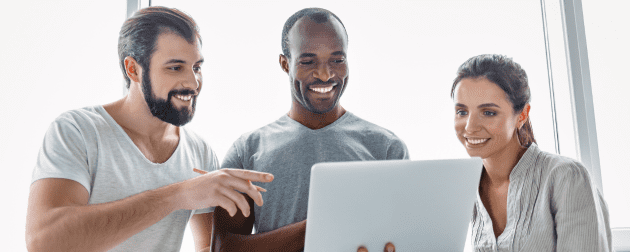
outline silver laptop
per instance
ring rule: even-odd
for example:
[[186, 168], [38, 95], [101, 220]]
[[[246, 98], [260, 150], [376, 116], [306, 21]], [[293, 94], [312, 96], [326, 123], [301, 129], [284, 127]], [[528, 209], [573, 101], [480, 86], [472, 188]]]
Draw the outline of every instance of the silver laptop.
[[392, 242], [398, 251], [464, 251], [466, 236], [473, 209], [482, 168], [482, 162], [480, 158], [416, 161], [404, 160], [322, 163], [315, 164], [311, 171], [305, 244], [305, 252], [338, 251], [355, 251], [362, 244], [370, 251], [382, 251], [386, 242]]

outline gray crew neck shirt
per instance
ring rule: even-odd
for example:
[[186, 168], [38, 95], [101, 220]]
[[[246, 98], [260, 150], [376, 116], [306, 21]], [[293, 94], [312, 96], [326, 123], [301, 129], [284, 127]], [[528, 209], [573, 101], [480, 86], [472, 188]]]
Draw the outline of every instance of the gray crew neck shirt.
[[237, 168], [272, 173], [275, 177], [273, 182], [256, 184], [269, 190], [263, 194], [264, 203], [262, 207], [254, 205], [255, 217], [255, 228], [258, 233], [266, 232], [277, 229], [283, 226], [305, 220], [307, 216], [307, 206], [309, 191], [311, 167], [316, 163], [327, 162], [374, 160], [409, 159], [406, 145], [393, 132], [362, 119], [347, 111], [345, 114], [333, 123], [323, 128], [315, 130], [308, 128], [285, 115], [276, 121], [257, 130], [244, 134], [236, 140], [228, 151], [222, 164], [222, 168]]
[[[218, 161], [212, 149], [198, 136], [184, 127], [179, 127], [179, 142], [174, 152], [168, 160], [163, 163], [154, 163], [146, 158], [116, 121], [115, 121], [101, 105], [68, 111], [62, 114], [51, 124], [44, 138], [32, 176], [32, 183], [40, 179], [53, 178], [61, 178], [75, 181], [83, 185], [89, 194], [88, 205], [116, 201], [139, 193], [196, 177], [193, 168], [211, 171], [218, 168]], [[192, 214], [207, 213], [213, 209], [199, 210], [176, 210], [161, 220], [115, 247], [111, 251], [179, 251], [181, 246], [186, 225]]]

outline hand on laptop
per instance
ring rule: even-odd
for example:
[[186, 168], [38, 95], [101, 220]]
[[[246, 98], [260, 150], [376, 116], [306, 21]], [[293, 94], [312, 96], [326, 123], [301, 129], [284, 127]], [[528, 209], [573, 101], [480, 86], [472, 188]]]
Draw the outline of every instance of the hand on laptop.
[[[388, 242], [385, 246], [384, 248], [384, 252], [395, 252], [395, 247], [392, 242]], [[364, 246], [359, 246], [359, 249], [358, 247], [357, 252], [368, 252], [368, 249]]]

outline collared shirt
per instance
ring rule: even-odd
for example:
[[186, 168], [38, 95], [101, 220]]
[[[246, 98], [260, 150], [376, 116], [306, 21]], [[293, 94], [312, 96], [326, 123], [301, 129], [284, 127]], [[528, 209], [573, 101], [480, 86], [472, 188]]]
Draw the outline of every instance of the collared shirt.
[[491, 219], [478, 194], [473, 212], [472, 225], [472, 234], [473, 250], [478, 251], [611, 251], [611, 234], [607, 206], [601, 194], [592, 182], [587, 169], [578, 161], [565, 157], [541, 151], [536, 144], [532, 144], [525, 153], [511, 172], [507, 200], [507, 224], [502, 234], [496, 240]]

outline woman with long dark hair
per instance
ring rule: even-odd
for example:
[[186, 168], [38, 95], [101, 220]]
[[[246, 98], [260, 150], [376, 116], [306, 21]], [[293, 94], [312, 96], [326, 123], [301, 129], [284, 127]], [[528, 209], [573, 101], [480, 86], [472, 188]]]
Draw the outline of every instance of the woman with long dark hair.
[[531, 96], [525, 71], [510, 58], [500, 55], [479, 55], [469, 59], [459, 67], [451, 92], [454, 103], [454, 123], [456, 134], [470, 156], [481, 157], [484, 165], [478, 190], [478, 198], [473, 211], [471, 240], [475, 251], [611, 251], [611, 238], [607, 206], [600, 192], [594, 185], [586, 168], [576, 160], [542, 151], [537, 147], [529, 117]]

